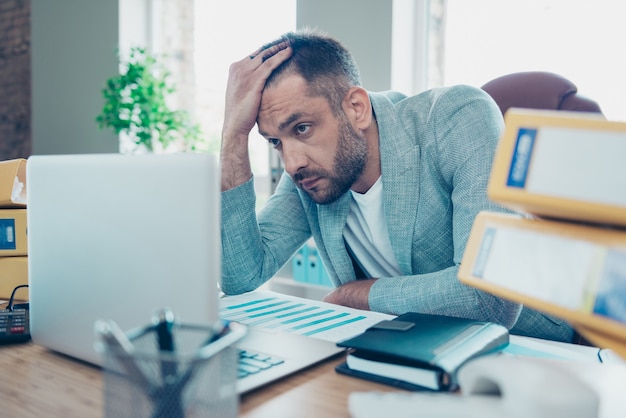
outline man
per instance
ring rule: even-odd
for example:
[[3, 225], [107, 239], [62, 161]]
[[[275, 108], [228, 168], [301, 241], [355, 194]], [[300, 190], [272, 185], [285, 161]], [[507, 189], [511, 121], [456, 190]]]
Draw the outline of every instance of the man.
[[[408, 98], [398, 93], [370, 93], [361, 86], [359, 71], [349, 52], [335, 40], [314, 32], [290, 33], [231, 66], [227, 90], [221, 154], [222, 174], [222, 224], [223, 266], [222, 289], [228, 295], [254, 290], [277, 272], [309, 237], [313, 236], [330, 277], [337, 286], [324, 300], [331, 303], [395, 314], [411, 311], [465, 317], [496, 322], [524, 335], [567, 341], [572, 338], [573, 330], [561, 322], [460, 283], [456, 275], [475, 215], [481, 210], [504, 211], [486, 199], [486, 189], [492, 158], [502, 127], [502, 118], [496, 105], [484, 91], [466, 86], [436, 89]], [[248, 137], [256, 122], [260, 134], [276, 149], [286, 169], [275, 192], [257, 217], [252, 173], [248, 153]]]

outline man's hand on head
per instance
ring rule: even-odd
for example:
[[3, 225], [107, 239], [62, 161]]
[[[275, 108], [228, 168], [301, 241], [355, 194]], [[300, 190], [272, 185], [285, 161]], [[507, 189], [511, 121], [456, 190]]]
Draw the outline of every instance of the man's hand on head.
[[324, 302], [326, 302], [363, 310], [370, 310], [368, 301], [370, 288], [374, 283], [376, 279], [367, 279], [365, 280], [358, 280], [347, 283], [335, 289], [324, 298]]
[[263, 90], [267, 79], [277, 67], [291, 56], [292, 50], [286, 41], [265, 49], [259, 49], [252, 54], [234, 63], [230, 67], [225, 99], [225, 112], [222, 136], [221, 160], [222, 166], [222, 190], [227, 190], [243, 183], [252, 176], [248, 152], [248, 139], [250, 132], [256, 123]]
[[266, 80], [277, 67], [291, 56], [291, 49], [285, 41], [266, 50], [259, 50], [237, 62], [233, 63], [230, 67], [225, 99], [225, 117], [223, 135], [227, 136], [248, 135], [256, 122], [262, 94]]

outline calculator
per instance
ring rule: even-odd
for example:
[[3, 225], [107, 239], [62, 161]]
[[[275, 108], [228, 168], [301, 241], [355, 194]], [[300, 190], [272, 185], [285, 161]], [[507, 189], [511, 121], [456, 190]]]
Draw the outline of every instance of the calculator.
[[7, 344], [25, 342], [30, 341], [29, 314], [29, 310], [25, 309], [14, 309], [12, 310], [4, 309], [0, 311], [0, 344]]

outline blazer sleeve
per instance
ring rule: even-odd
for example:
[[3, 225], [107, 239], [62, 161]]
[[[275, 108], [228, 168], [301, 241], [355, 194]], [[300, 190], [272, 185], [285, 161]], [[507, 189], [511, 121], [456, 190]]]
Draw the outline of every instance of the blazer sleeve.
[[284, 175], [277, 188], [257, 217], [255, 195], [253, 179], [221, 194], [221, 204], [222, 274], [221, 289], [227, 294], [238, 294], [254, 290], [276, 274], [295, 252], [311, 235], [298, 193], [288, 176]]

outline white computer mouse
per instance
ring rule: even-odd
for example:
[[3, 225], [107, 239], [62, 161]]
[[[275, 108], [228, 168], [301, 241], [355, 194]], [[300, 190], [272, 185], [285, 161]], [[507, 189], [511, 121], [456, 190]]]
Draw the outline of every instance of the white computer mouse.
[[597, 418], [599, 409], [599, 396], [590, 386], [569, 370], [567, 364], [561, 361], [532, 358], [513, 357], [502, 355], [494, 355], [475, 359], [460, 369], [458, 377], [463, 397], [491, 397], [494, 404], [506, 417], [533, 418]]

